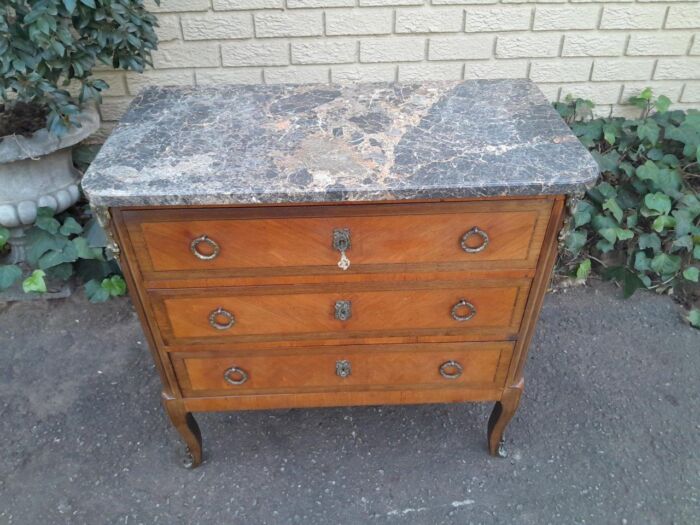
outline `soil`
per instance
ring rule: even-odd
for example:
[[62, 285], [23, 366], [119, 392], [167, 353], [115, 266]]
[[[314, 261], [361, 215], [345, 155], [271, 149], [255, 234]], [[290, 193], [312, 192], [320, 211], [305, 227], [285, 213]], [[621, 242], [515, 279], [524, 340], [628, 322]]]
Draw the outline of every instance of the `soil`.
[[9, 107], [5, 105], [0, 105], [0, 140], [6, 136], [15, 134], [26, 136], [30, 136], [36, 131], [46, 127], [47, 108], [22, 102], [18, 102]]

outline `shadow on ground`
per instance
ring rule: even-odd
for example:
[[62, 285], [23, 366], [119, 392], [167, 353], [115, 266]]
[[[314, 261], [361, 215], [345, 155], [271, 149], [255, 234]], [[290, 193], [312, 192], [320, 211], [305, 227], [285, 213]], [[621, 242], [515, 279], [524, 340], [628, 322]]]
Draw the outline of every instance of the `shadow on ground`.
[[159, 405], [159, 384], [136, 317], [127, 299], [92, 306], [80, 296], [49, 302], [13, 303], [0, 309], [0, 423], [6, 453], [0, 461], [0, 522], [9, 524], [116, 523], [214, 524], [514, 523], [523, 524], [567, 523], [698, 523], [700, 519], [699, 403], [700, 333], [683, 324], [672, 301], [646, 292], [624, 303], [613, 288], [601, 285], [548, 296], [527, 367], [527, 384], [521, 408], [508, 429], [508, 459], [489, 458], [484, 448], [488, 405], [443, 405], [274, 411], [199, 415], [206, 456], [204, 465], [190, 472], [179, 466], [183, 450]]

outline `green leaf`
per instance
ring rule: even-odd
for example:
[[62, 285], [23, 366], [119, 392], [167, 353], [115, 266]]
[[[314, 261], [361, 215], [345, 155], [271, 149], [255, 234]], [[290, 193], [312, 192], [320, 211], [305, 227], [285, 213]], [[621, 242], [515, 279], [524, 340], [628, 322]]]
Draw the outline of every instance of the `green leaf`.
[[59, 279], [65, 281], [69, 279], [73, 275], [74, 271], [72, 263], [64, 263], [52, 267], [46, 270], [48, 279]]
[[54, 234], [58, 233], [60, 226], [60, 222], [52, 216], [38, 215], [35, 223], [36, 227], [48, 232], [49, 233]]
[[651, 259], [642, 251], [635, 252], [634, 269], [641, 272], [648, 271], [651, 269], [651, 264], [650, 266]]
[[614, 145], [616, 140], [617, 134], [617, 129], [615, 125], [609, 124], [605, 124], [603, 127], [604, 139], [609, 145]]
[[700, 278], [700, 269], [691, 266], [687, 268], [683, 271], [683, 277], [687, 280], [694, 282], [698, 282]]
[[634, 232], [630, 230], [619, 228], [617, 230], [616, 228], [616, 233], [617, 239], [622, 241], [632, 239], [634, 236]]
[[688, 314], [687, 319], [692, 326], [696, 328], [700, 328], [700, 309], [694, 308], [693, 307]]
[[700, 244], [696, 245], [695, 245], [693, 249], [693, 258], [699, 260], [700, 260]]
[[67, 236], [74, 234], [80, 234], [83, 230], [81, 225], [72, 217], [68, 217], [64, 222], [59, 231], [62, 235]]
[[639, 179], [644, 180], [649, 180], [655, 183], [658, 181], [659, 169], [657, 165], [651, 160], [647, 160], [644, 164], [636, 168], [636, 174]]
[[601, 252], [606, 253], [610, 252], [614, 247], [614, 243], [608, 242], [607, 240], [601, 239], [596, 244], [596, 248], [601, 251]]
[[96, 5], [94, 0], [80, 0], [81, 3], [87, 6], [92, 8], [96, 8]]
[[585, 225], [591, 221], [593, 210], [594, 212], [594, 207], [586, 201], [582, 200], [577, 203], [577, 204], [573, 214], [574, 222], [575, 227], [579, 227]]
[[666, 216], [671, 210], [671, 199], [666, 195], [659, 192], [647, 194], [644, 199], [645, 205], [650, 209], [658, 212]]
[[586, 280], [589, 275], [591, 271], [591, 259], [585, 259], [578, 266], [576, 271], [576, 275], [577, 279]]
[[101, 282], [95, 279], [93, 279], [85, 283], [85, 291], [89, 301], [93, 303], [97, 303], [104, 302], [109, 299], [110, 295], [108, 291], [101, 286]]
[[125, 294], [126, 290], [126, 284], [123, 278], [119, 275], [114, 275], [108, 278], [107, 278], [102, 281], [101, 286], [104, 289], [108, 292], [110, 296], [121, 296]]
[[609, 210], [613, 215], [618, 222], [621, 222], [623, 218], [623, 211], [614, 197], [610, 197], [603, 204], [603, 210]]
[[661, 233], [664, 229], [671, 228], [675, 226], [675, 218], [665, 215], [661, 215], [656, 218], [653, 223], [652, 226], [655, 231]]
[[669, 255], [665, 253], [660, 253], [655, 255], [651, 262], [651, 268], [658, 274], [665, 276], [674, 274], [680, 270], [681, 266], [681, 257], [676, 255]]
[[603, 278], [608, 280], [612, 279], [620, 283], [623, 289], [623, 297], [626, 299], [630, 297], [637, 289], [645, 287], [644, 283], [635, 273], [624, 267], [619, 266], [617, 267], [611, 267], [606, 269], [602, 274]]
[[644, 233], [639, 236], [638, 244], [640, 249], [644, 249], [651, 248], [655, 252], [660, 251], [661, 247], [661, 241], [659, 237], [656, 233]]
[[81, 259], [98, 259], [102, 257], [101, 249], [97, 248], [91, 248], [88, 243], [87, 239], [84, 237], [74, 237], [71, 241], [76, 251], [77, 257]]
[[655, 108], [657, 111], [662, 113], [667, 111], [669, 107], [670, 107], [672, 103], [670, 99], [664, 95], [660, 95], [657, 99], [655, 104]]
[[65, 7], [69, 14], [72, 14], [76, 6], [76, 0], [62, 0], [63, 2], [64, 7]]
[[33, 271], [29, 277], [25, 278], [22, 284], [23, 291], [26, 293], [43, 293], [47, 291], [46, 284], [44, 278], [46, 274], [43, 270], [38, 269]]
[[642, 125], [638, 126], [637, 131], [638, 137], [642, 140], [646, 139], [654, 146], [658, 141], [660, 133], [660, 129], [658, 125], [652, 119], [647, 119]]
[[0, 290], [4, 290], [8, 288], [14, 284], [22, 275], [22, 271], [19, 266], [15, 265], [0, 265]]
[[10, 237], [10, 232], [7, 228], [0, 226], [0, 249], [4, 248], [4, 247], [7, 243]]
[[570, 231], [565, 239], [565, 245], [567, 250], [572, 254], [577, 255], [585, 244], [587, 240], [587, 233], [582, 231]]
[[611, 244], [615, 243], [617, 239], [617, 233], [620, 228], [614, 227], [612, 228], [601, 228], [598, 232], [605, 240]]

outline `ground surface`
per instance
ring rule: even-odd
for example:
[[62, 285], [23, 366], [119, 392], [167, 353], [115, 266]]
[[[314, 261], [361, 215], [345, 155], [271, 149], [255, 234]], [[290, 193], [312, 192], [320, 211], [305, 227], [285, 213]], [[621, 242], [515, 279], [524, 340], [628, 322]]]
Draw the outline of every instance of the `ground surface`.
[[599, 285], [548, 296], [526, 371], [527, 384], [521, 408], [509, 427], [509, 458], [496, 460], [484, 452], [488, 405], [422, 406], [296, 410], [199, 415], [207, 460], [199, 469], [188, 471], [179, 466], [182, 448], [159, 405], [159, 384], [131, 304], [125, 299], [92, 306], [79, 295], [70, 299], [0, 305], [0, 428], [5, 452], [0, 461], [0, 524], [78, 523], [251, 524], [479, 523], [556, 524], [688, 524], [700, 522], [700, 409], [698, 382], [700, 371], [700, 333], [683, 324], [672, 301], [643, 292], [624, 303], [612, 287]]

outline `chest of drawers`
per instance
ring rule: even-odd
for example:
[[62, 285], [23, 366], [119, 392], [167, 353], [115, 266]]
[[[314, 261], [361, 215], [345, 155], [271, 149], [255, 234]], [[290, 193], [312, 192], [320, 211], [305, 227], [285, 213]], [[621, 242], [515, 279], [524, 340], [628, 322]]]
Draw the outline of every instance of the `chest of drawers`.
[[[523, 366], [557, 250], [557, 237], [564, 216], [565, 194], [582, 188], [596, 177], [593, 162], [531, 83], [509, 82], [335, 87], [315, 86], [233, 87], [214, 90], [158, 89], [142, 93], [92, 165], [83, 184], [104, 224], [110, 233], [163, 383], [163, 405], [188, 447], [188, 465], [197, 466], [202, 460], [201, 434], [191, 413], [207, 411], [360, 405], [495, 401], [488, 427], [488, 449], [493, 454], [503, 454], [503, 433], [518, 405], [523, 386]], [[467, 95], [491, 88], [491, 107], [474, 106]], [[482, 128], [477, 142], [463, 120], [479, 118]], [[497, 100], [497, 92], [516, 91], [517, 99], [509, 105]], [[202, 109], [213, 100], [225, 106], [218, 115]], [[521, 162], [506, 158], [521, 147]], [[501, 136], [497, 126], [515, 128]]]

